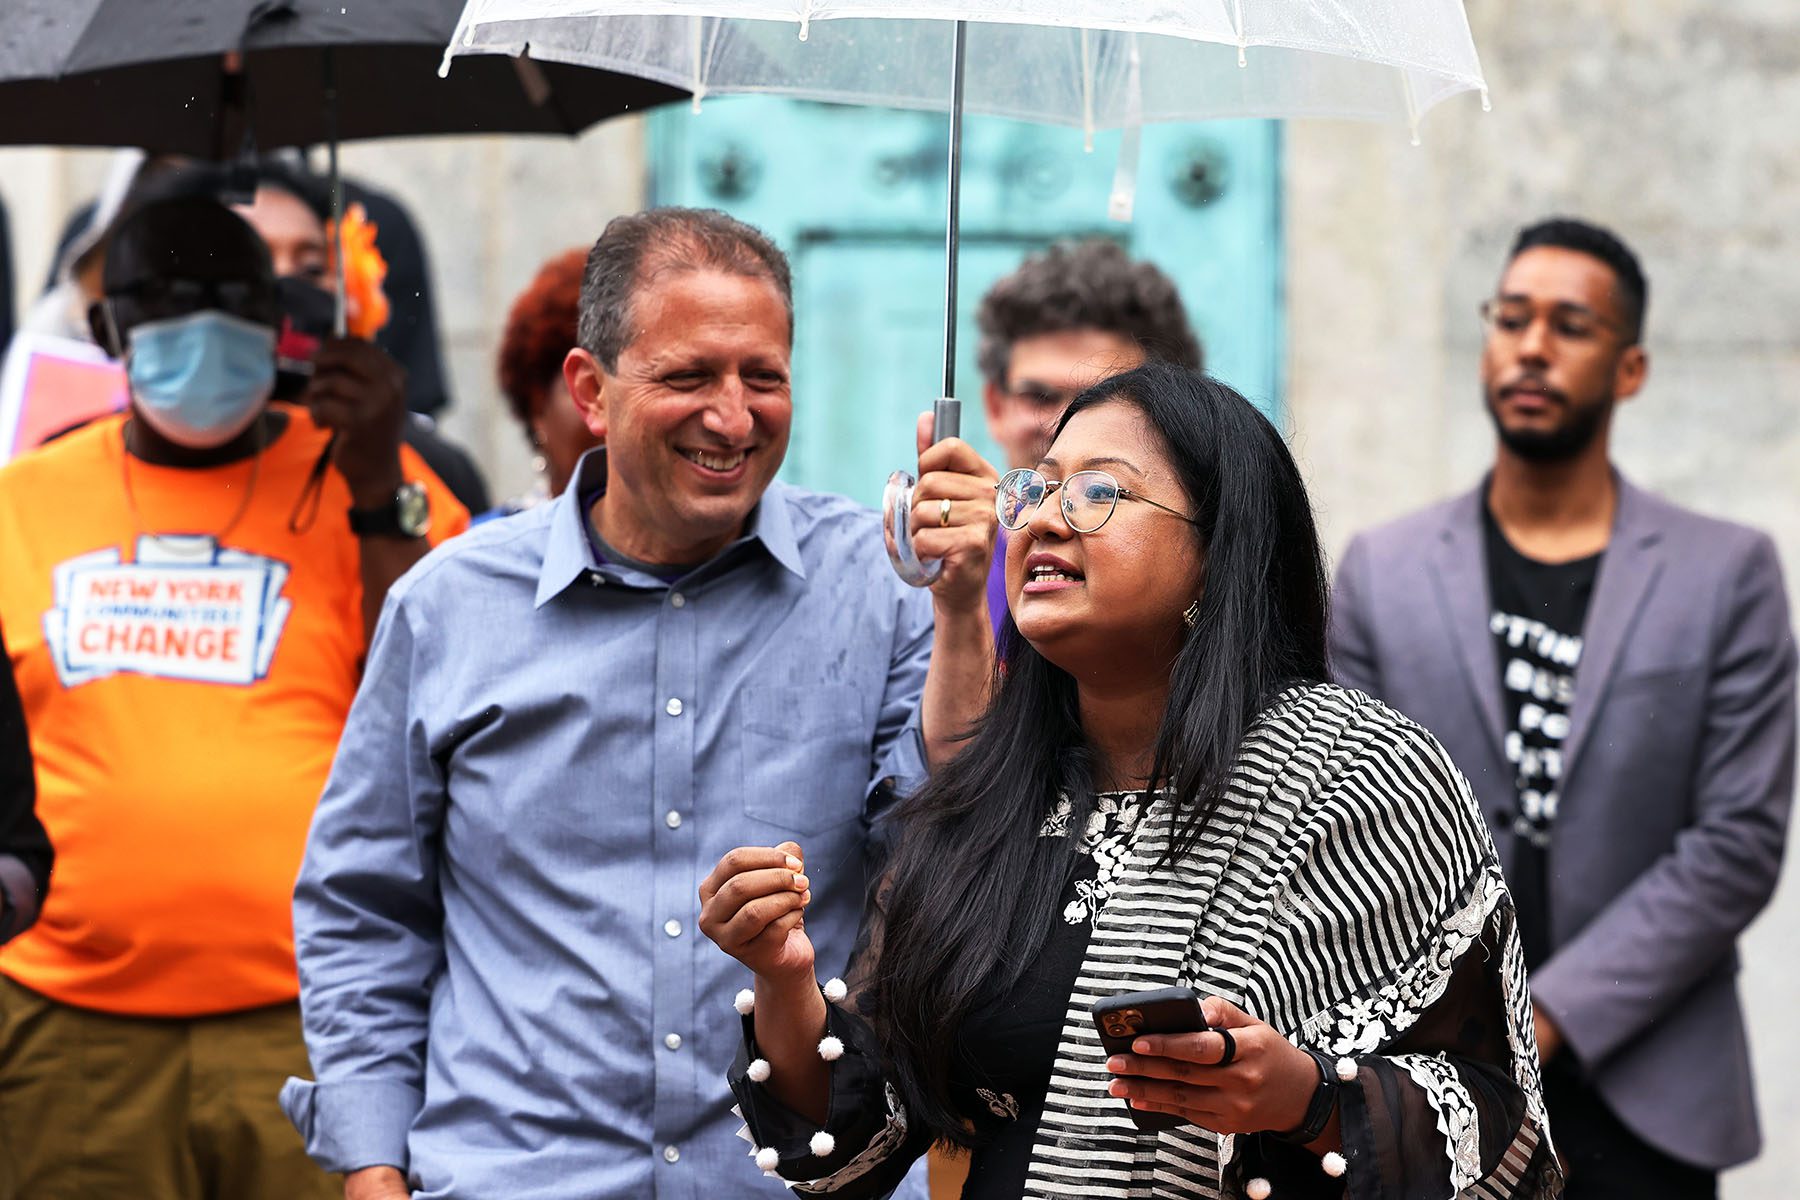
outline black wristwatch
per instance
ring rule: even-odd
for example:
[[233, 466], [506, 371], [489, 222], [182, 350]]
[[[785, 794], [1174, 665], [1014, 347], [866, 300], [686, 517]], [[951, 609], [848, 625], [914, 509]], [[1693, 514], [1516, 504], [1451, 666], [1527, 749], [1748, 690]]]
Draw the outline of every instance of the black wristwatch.
[[1320, 1073], [1320, 1080], [1301, 1122], [1295, 1129], [1283, 1132], [1270, 1131], [1267, 1135], [1281, 1141], [1301, 1145], [1313, 1142], [1323, 1134], [1336, 1107], [1339, 1082], [1333, 1061], [1317, 1050], [1302, 1045], [1301, 1049], [1314, 1059]]
[[383, 536], [409, 539], [423, 537], [430, 527], [430, 509], [428, 493], [422, 484], [410, 481], [401, 483], [389, 504], [373, 509], [348, 509], [349, 527], [357, 536]]

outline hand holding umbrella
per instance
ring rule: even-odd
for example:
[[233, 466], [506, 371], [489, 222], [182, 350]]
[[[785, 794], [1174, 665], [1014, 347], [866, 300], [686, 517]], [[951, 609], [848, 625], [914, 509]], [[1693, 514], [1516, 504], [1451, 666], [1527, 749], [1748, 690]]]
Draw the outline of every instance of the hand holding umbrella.
[[[939, 605], [955, 611], [972, 612], [985, 607], [988, 572], [999, 526], [994, 501], [998, 472], [971, 445], [955, 435], [934, 439], [934, 417], [922, 413], [917, 430], [919, 480], [910, 489], [906, 509], [910, 514], [908, 541], [914, 563], [929, 563], [927, 581]], [[890, 531], [890, 550], [895, 543]]]
[[340, 297], [336, 336], [326, 340], [313, 364], [312, 380], [300, 397], [318, 422], [333, 432], [332, 459], [349, 483], [359, 508], [382, 505], [400, 483], [398, 449], [406, 416], [404, 370], [372, 341], [388, 321], [391, 309], [383, 288], [387, 265], [375, 243], [377, 231], [360, 204], [351, 206], [329, 231], [333, 280]]
[[[382, 286], [387, 266], [375, 244], [376, 229], [357, 204], [330, 226], [331, 274], [337, 296], [334, 335], [322, 340], [310, 361], [293, 364], [311, 377], [297, 399], [331, 435], [309, 478], [296, 509], [294, 524], [303, 529], [315, 518], [327, 465], [335, 465], [350, 489], [355, 508], [378, 509], [390, 501], [404, 480], [399, 454], [406, 414], [404, 369], [371, 341], [389, 319], [390, 307]], [[333, 178], [334, 205], [338, 197], [338, 184]]]

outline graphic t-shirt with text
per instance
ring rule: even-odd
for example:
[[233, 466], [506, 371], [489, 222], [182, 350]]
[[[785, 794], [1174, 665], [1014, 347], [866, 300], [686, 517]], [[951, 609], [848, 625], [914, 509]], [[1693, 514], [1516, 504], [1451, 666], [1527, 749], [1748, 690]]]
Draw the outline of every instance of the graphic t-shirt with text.
[[[335, 470], [325, 474], [316, 520], [291, 523], [330, 433], [293, 407], [283, 430], [257, 461], [183, 470], [124, 458], [122, 415], [102, 419], [9, 463], [0, 473], [0, 626], [26, 714], [38, 785], [37, 810], [56, 849], [55, 873], [39, 922], [0, 950], [0, 973], [61, 1003], [118, 1014], [189, 1017], [285, 1002], [296, 996], [290, 898], [309, 824], [358, 684], [364, 647], [359, 541], [348, 527], [349, 489]], [[410, 449], [402, 448], [403, 470], [429, 490], [434, 543], [466, 526], [467, 514]]]
[[1506, 725], [1505, 752], [1514, 772], [1517, 798], [1513, 822], [1515, 845], [1510, 879], [1528, 966], [1538, 966], [1549, 954], [1547, 870], [1564, 775], [1564, 744], [1570, 730], [1570, 713], [1583, 646], [1583, 629], [1603, 554], [1563, 563], [1543, 563], [1520, 554], [1506, 539], [1491, 514], [1484, 512], [1490, 600], [1489, 628], [1495, 644]]

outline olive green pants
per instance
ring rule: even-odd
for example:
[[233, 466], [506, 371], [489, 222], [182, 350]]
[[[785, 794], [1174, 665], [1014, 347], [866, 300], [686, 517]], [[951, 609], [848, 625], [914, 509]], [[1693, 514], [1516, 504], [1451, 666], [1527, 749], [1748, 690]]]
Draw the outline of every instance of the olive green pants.
[[122, 1017], [59, 1004], [0, 976], [0, 1200], [334, 1200], [342, 1195], [341, 1179], [321, 1171], [305, 1157], [299, 1136], [278, 1108], [277, 1093], [288, 1075], [310, 1076], [296, 1003], [192, 1019]]

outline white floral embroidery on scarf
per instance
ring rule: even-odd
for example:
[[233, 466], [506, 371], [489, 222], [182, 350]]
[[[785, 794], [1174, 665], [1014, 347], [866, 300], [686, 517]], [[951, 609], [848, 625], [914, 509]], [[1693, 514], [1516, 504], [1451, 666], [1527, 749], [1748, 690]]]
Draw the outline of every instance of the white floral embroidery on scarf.
[[1496, 871], [1489, 871], [1468, 903], [1442, 923], [1432, 946], [1399, 977], [1370, 996], [1356, 996], [1304, 1022], [1304, 1039], [1335, 1056], [1356, 1056], [1369, 1053], [1403, 1034], [1441, 997], [1448, 986], [1455, 964], [1480, 936], [1505, 887]]
[[1389, 1061], [1403, 1068], [1425, 1093], [1437, 1115], [1437, 1127], [1446, 1139], [1446, 1151], [1451, 1163], [1451, 1184], [1458, 1195], [1482, 1178], [1479, 1145], [1478, 1115], [1473, 1101], [1456, 1069], [1444, 1055], [1394, 1055]]
[[[1356, 996], [1304, 1022], [1305, 1039], [1332, 1055], [1353, 1057], [1370, 1053], [1400, 1037], [1444, 994], [1457, 961], [1478, 940], [1505, 891], [1497, 867], [1490, 863], [1466, 904], [1443, 921], [1432, 944], [1401, 975], [1370, 996]], [[1407, 1071], [1424, 1092], [1437, 1116], [1438, 1131], [1444, 1135], [1453, 1183], [1458, 1194], [1482, 1178], [1479, 1150], [1479, 1113], [1455, 1069], [1444, 1056], [1395, 1055], [1390, 1060]], [[1521, 1025], [1521, 995], [1508, 988], [1509, 1026]], [[1542, 1128], [1543, 1115], [1534, 1109], [1530, 1114]], [[1529, 1029], [1529, 1017], [1523, 1017], [1524, 1028]], [[1528, 1099], [1536, 1093], [1527, 1087]]]
[[[1089, 816], [1077, 850], [1095, 863], [1095, 878], [1075, 882], [1076, 897], [1065, 906], [1063, 917], [1066, 923], [1073, 925], [1094, 921], [1117, 887], [1129, 852], [1129, 842], [1141, 815], [1142, 797], [1136, 793], [1103, 793], [1096, 797], [1096, 808]], [[1065, 794], [1046, 818], [1039, 831], [1039, 837], [1068, 837], [1072, 805]]]

